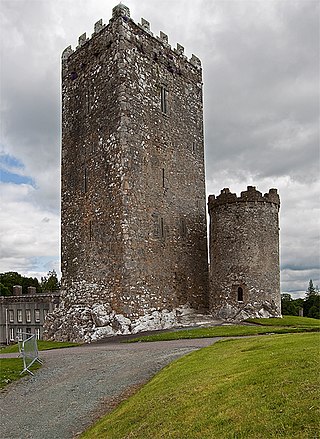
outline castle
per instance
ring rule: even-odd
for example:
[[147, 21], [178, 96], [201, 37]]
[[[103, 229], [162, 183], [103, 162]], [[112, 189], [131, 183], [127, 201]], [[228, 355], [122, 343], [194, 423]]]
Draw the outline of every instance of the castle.
[[210, 313], [217, 318], [229, 319], [253, 316], [280, 316], [278, 209], [279, 198], [275, 189], [263, 196], [251, 186], [240, 198], [224, 189], [219, 197], [209, 197], [211, 266], [209, 275], [207, 241], [201, 61], [194, 55], [188, 60], [180, 43], [172, 50], [165, 33], [154, 36], [147, 21], [143, 19], [137, 25], [130, 17], [130, 11], [124, 4], [114, 7], [108, 26], [98, 20], [91, 38], [81, 35], [75, 52], [69, 47], [62, 53], [62, 190], [61, 246], [62, 288], [60, 307], [46, 319], [46, 338], [92, 341], [108, 335], [171, 327], [177, 324], [178, 317], [188, 312]]

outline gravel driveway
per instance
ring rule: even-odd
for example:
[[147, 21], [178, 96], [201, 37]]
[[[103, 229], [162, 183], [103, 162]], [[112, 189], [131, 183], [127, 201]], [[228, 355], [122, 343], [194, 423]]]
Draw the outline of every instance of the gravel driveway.
[[21, 380], [8, 386], [0, 395], [1, 400], [0, 411], [0, 439], [14, 439], [20, 438], [41, 439], [71, 439], [84, 430], [95, 420], [104, 413], [113, 409], [115, 405], [152, 377], [157, 372], [170, 362], [192, 351], [212, 344], [220, 338], [181, 340], [162, 342], [126, 344], [113, 342], [100, 343], [71, 348], [39, 352], [45, 364], [33, 377]]

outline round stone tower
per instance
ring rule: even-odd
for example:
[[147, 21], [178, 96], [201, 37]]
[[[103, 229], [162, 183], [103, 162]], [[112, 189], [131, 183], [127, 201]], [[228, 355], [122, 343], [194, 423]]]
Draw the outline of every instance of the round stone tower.
[[279, 224], [278, 215], [280, 204], [280, 200], [276, 189], [270, 189], [268, 194], [263, 195], [254, 187], [250, 186], [238, 197], [226, 188], [222, 190], [219, 196], [210, 195], [208, 204], [210, 217], [210, 310], [214, 316], [225, 319], [240, 320], [251, 317], [279, 317], [281, 313], [279, 252]]

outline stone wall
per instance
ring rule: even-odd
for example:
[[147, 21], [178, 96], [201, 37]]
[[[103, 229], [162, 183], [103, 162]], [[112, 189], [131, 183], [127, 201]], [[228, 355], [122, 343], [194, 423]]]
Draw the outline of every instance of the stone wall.
[[281, 313], [279, 251], [279, 228], [278, 215], [280, 200], [276, 189], [270, 189], [269, 193], [263, 195], [253, 187], [248, 187], [247, 191], [241, 193], [240, 197], [232, 193], [227, 189], [223, 189], [217, 198], [212, 194], [209, 198], [210, 230], [210, 309], [213, 315], [220, 318], [241, 320], [250, 317], [278, 317]]
[[47, 336], [66, 339], [92, 339], [109, 331], [108, 326], [125, 332], [142, 320], [158, 313], [165, 318], [181, 306], [200, 309], [208, 307], [208, 286], [202, 94], [202, 74], [200, 60], [194, 56], [189, 60], [185, 57], [183, 47], [178, 44], [176, 49], [171, 48], [166, 35], [153, 36], [148, 22], [142, 19], [141, 25], [131, 21], [129, 9], [121, 4], [114, 8], [112, 18], [107, 26], [100, 21], [96, 23], [94, 33], [89, 40], [84, 33], [75, 52], [69, 46], [62, 55], [62, 290], [61, 306], [47, 326]]

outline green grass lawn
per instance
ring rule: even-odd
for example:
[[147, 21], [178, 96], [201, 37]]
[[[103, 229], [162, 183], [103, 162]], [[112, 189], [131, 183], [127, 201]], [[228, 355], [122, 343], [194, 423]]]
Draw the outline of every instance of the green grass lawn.
[[157, 333], [149, 336], [140, 336], [125, 342], [135, 342], [139, 341], [144, 342], [199, 338], [224, 337], [229, 337], [255, 335], [260, 335], [274, 333], [289, 333], [312, 332], [316, 332], [320, 330], [320, 320], [308, 318], [291, 316], [286, 316], [283, 318], [257, 319], [248, 319], [247, 322], [252, 323], [259, 323], [255, 325], [230, 325], [201, 328], [186, 329], [172, 332]]
[[221, 341], [211, 346], [192, 353], [172, 363], [166, 367], [136, 394], [118, 407], [115, 411], [103, 418], [93, 427], [81, 436], [82, 439], [94, 438], [113, 439], [158, 439], [162, 438], [191, 439], [266, 439], [270, 438], [295, 439], [313, 439], [319, 437], [319, 351], [320, 334], [315, 333], [290, 334]]

